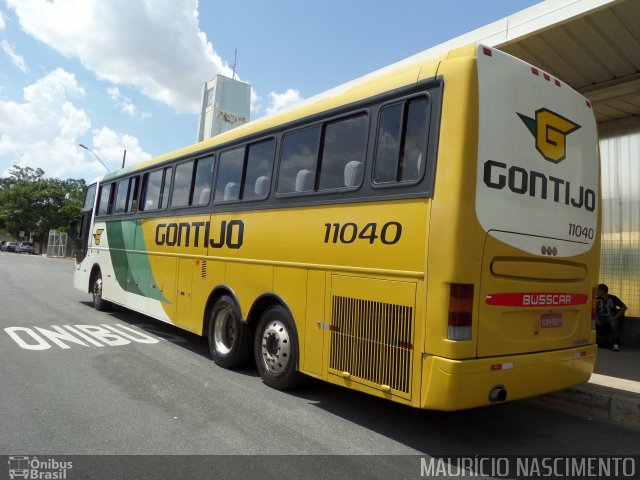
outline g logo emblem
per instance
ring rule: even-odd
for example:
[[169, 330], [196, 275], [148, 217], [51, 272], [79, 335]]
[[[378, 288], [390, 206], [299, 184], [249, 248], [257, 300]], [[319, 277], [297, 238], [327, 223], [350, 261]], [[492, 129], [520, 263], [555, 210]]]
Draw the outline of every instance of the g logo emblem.
[[566, 158], [566, 136], [580, 128], [577, 124], [545, 108], [535, 111], [535, 119], [526, 116], [519, 113], [517, 114], [535, 138], [536, 150], [547, 160], [556, 163], [560, 162]]
[[104, 231], [104, 229], [96, 229], [95, 233], [93, 235], [95, 242], [96, 245], [100, 245], [101, 236]]

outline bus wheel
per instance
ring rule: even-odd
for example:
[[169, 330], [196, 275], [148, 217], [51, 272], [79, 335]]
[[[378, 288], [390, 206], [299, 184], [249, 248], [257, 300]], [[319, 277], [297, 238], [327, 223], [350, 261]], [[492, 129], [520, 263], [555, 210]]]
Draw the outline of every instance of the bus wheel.
[[233, 368], [241, 366], [247, 363], [251, 354], [251, 336], [248, 327], [241, 320], [241, 314], [234, 300], [228, 296], [222, 296], [214, 305], [209, 323], [208, 340], [211, 355], [216, 364], [224, 368]]
[[102, 287], [103, 285], [101, 273], [98, 269], [93, 279], [93, 282], [91, 290], [93, 297], [93, 304], [94, 308], [98, 311], [103, 311], [107, 310], [109, 306], [109, 302], [102, 298]]
[[297, 387], [301, 383], [302, 375], [297, 371], [298, 357], [298, 341], [292, 317], [286, 309], [279, 305], [268, 308], [261, 316], [256, 333], [254, 345], [255, 358], [258, 370], [265, 384], [275, 389], [284, 390]]

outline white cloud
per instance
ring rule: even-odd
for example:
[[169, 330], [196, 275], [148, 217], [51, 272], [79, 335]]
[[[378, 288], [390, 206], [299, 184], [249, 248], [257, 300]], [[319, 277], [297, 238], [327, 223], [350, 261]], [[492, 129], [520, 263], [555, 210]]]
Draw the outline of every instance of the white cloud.
[[[42, 168], [48, 176], [63, 177], [92, 177], [102, 174], [105, 170], [94, 157], [78, 147], [79, 139], [90, 131], [91, 125], [89, 118], [85, 111], [75, 105], [72, 101], [84, 97], [85, 91], [73, 74], [58, 68], [24, 89], [23, 103], [0, 100], [0, 164], [3, 168], [2, 176], [8, 175], [8, 171], [14, 163], [23, 167]], [[109, 150], [103, 142], [105, 134], [100, 132], [111, 130], [103, 129], [94, 131], [94, 141], [102, 160], [113, 169], [120, 167], [122, 156], [122, 147], [132, 151], [132, 160], [138, 161], [149, 157], [139, 146], [137, 139], [123, 134], [116, 134], [109, 137], [114, 141]]]
[[270, 101], [270, 105], [266, 109], [266, 114], [271, 114], [283, 109], [302, 100], [302, 98], [299, 91], [294, 89], [289, 89], [284, 93], [279, 94], [273, 91], [269, 93]]
[[0, 43], [0, 46], [4, 52], [14, 65], [23, 72], [27, 72], [28, 68], [24, 59], [21, 55], [17, 54], [14, 46], [5, 40]]
[[118, 108], [123, 112], [133, 117], [139, 116], [141, 118], [149, 118], [151, 115], [147, 113], [140, 113], [137, 107], [130, 98], [123, 95], [117, 87], [108, 87], [107, 92], [108, 96], [113, 100]]
[[65, 55], [79, 59], [85, 67], [102, 79], [117, 85], [129, 85], [135, 87], [150, 98], [166, 103], [181, 112], [197, 113], [200, 107], [202, 83], [219, 73], [231, 76], [231, 68], [216, 54], [206, 36], [199, 28], [196, 0], [7, 0], [6, 5], [15, 12], [24, 31]]
[[[112, 170], [121, 166], [124, 150], [126, 150], [126, 165], [131, 165], [142, 161], [151, 158], [151, 155], [145, 152], [141, 147], [137, 138], [129, 135], [114, 131], [106, 126], [99, 129], [93, 130], [93, 139], [91, 148], [109, 167]], [[109, 159], [109, 164], [104, 160]]]
[[6, 27], [6, 23], [4, 19], [4, 17], [2, 11], [0, 11], [0, 30], [2, 30]]
[[254, 88], [251, 88], [250, 99], [250, 113], [257, 114], [260, 112], [261, 108], [260, 104], [262, 99], [258, 94]]

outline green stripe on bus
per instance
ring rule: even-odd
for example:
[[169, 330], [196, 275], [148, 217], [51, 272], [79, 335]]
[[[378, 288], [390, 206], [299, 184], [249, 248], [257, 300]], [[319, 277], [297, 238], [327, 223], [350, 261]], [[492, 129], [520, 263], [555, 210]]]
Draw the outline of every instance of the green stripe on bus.
[[116, 278], [121, 288], [128, 292], [163, 302], [170, 303], [157, 289], [151, 289], [150, 285], [156, 283], [151, 267], [144, 240], [142, 229], [138, 221], [132, 220], [124, 220], [122, 221], [113, 221], [106, 224], [109, 243], [109, 251]]

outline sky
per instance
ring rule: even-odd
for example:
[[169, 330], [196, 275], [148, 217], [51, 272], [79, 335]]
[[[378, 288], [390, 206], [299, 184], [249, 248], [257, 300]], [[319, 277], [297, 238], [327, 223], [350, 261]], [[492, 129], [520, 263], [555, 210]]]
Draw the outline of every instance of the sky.
[[43, 169], [48, 177], [93, 179], [107, 171], [93, 154], [77, 145], [87, 145], [111, 171], [120, 167], [125, 149], [127, 166], [196, 142], [203, 84], [217, 74], [231, 76], [237, 49], [236, 78], [252, 84], [251, 119], [256, 119], [534, 5], [539, 0], [398, 0], [392, 3], [380, 0], [63, 0], [0, 0], [0, 177], [6, 177], [12, 165]]

